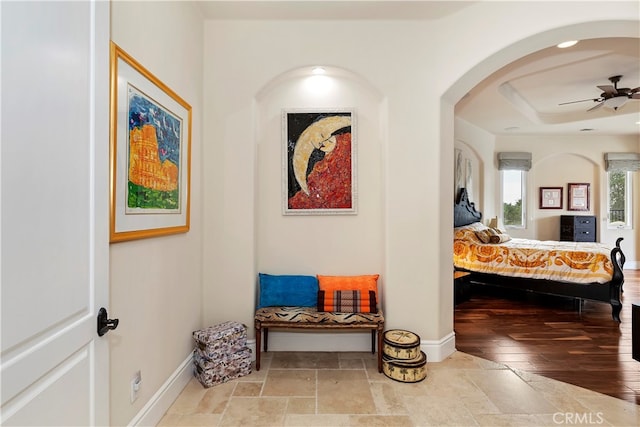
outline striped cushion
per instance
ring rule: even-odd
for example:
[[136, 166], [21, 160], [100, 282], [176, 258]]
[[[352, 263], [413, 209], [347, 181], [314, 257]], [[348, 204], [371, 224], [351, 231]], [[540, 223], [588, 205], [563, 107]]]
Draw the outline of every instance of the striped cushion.
[[317, 307], [319, 312], [326, 311], [331, 312], [354, 313], [358, 312], [373, 313], [377, 311], [376, 293], [373, 291], [349, 290], [336, 290], [332, 291], [318, 290], [318, 303]]

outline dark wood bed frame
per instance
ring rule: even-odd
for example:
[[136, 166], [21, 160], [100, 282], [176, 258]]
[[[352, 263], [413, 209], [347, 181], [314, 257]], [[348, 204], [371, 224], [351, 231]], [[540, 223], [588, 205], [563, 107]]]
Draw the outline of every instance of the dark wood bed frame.
[[[623, 268], [625, 261], [625, 257], [620, 247], [620, 243], [624, 238], [618, 238], [615, 246], [611, 251], [611, 259], [613, 267], [613, 273], [612, 280], [606, 284], [594, 283], [587, 284], [579, 283], [564, 282], [542, 279], [533, 279], [481, 273], [456, 268], [456, 270], [465, 271], [471, 273], [466, 279], [468, 283], [496, 286], [509, 289], [590, 300], [609, 303], [612, 308], [612, 316], [614, 320], [620, 322], [620, 314], [622, 307], [621, 296], [624, 279]], [[474, 203], [469, 201], [466, 189], [461, 188], [454, 206], [454, 227], [458, 227], [481, 221], [483, 215], [475, 209]]]

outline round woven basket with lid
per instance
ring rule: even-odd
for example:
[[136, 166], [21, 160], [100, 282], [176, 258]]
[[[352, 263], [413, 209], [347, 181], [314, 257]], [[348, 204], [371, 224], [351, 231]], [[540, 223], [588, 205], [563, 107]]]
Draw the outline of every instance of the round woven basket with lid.
[[383, 354], [383, 373], [388, 377], [399, 382], [412, 383], [418, 382], [424, 380], [427, 374], [426, 363], [427, 361], [426, 354], [420, 350], [418, 358], [408, 360], [404, 359], [395, 359]]
[[391, 358], [397, 359], [412, 360], [418, 358], [420, 355], [420, 337], [416, 334], [409, 331], [397, 329], [394, 329], [384, 332], [383, 339], [383, 355], [389, 356]]

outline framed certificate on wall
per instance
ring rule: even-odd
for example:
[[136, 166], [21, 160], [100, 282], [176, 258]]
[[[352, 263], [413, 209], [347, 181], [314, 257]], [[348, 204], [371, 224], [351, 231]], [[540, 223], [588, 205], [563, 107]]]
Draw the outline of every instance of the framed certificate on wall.
[[586, 183], [568, 183], [568, 210], [575, 211], [588, 211], [590, 208], [590, 184]]
[[540, 187], [540, 209], [562, 209], [563, 191], [563, 187]]

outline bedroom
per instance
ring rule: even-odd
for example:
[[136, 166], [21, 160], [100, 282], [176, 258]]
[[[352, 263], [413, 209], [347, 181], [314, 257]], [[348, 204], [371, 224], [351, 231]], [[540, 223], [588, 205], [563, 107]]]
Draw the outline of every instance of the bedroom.
[[[640, 41], [636, 38], [600, 38], [576, 41], [568, 47], [551, 46], [521, 58], [496, 71], [467, 94], [456, 107], [457, 121], [455, 175], [456, 195], [463, 186], [476, 210], [484, 211], [485, 226], [492, 217], [510, 237], [545, 241], [560, 240], [598, 242], [612, 248], [618, 239], [624, 239], [624, 251], [632, 261], [636, 258], [635, 224], [638, 217], [637, 185], [640, 156], [637, 152], [638, 140], [638, 104], [634, 98], [640, 89], [624, 89], [617, 84], [626, 79], [633, 87], [640, 76]], [[624, 71], [625, 76], [609, 77], [611, 85], [600, 85], [604, 71], [615, 75], [614, 70]], [[456, 266], [463, 269], [474, 268], [469, 261], [456, 258]], [[617, 194], [623, 202], [613, 210], [610, 194]], [[618, 177], [623, 185], [616, 193], [612, 191], [615, 182], [613, 177]], [[618, 96], [605, 97], [602, 91], [619, 89]], [[631, 159], [628, 164], [616, 163], [618, 157]], [[637, 262], [631, 261], [625, 268], [637, 269]], [[598, 299], [610, 300], [606, 293]], [[584, 98], [591, 92], [597, 93], [591, 98]], [[577, 279], [579, 273], [568, 273]], [[482, 272], [488, 266], [478, 266]], [[574, 226], [568, 222], [584, 224]]]
[[[602, 91], [595, 86], [609, 83], [599, 74], [623, 69], [633, 88], [638, 77], [638, 40], [634, 39], [580, 40], [574, 47], [560, 49], [555, 46], [522, 58], [490, 76], [457, 105], [456, 146], [463, 169], [468, 165], [473, 202], [485, 213], [484, 224], [495, 216], [505, 217], [501, 209], [503, 189], [498, 157], [500, 152], [525, 152], [531, 154], [532, 164], [527, 173], [524, 193], [525, 227], [509, 227], [506, 232], [515, 237], [543, 240], [561, 240], [561, 216], [594, 216], [595, 240], [613, 246], [618, 237], [623, 237], [622, 247], [625, 252], [637, 250], [636, 228], [623, 229], [608, 223], [608, 179], [605, 158], [607, 152], [637, 153], [640, 146], [637, 124], [637, 106], [627, 104], [616, 110], [604, 107], [596, 111], [586, 111], [597, 105], [589, 94], [596, 98]], [[578, 310], [563, 299], [476, 285], [473, 292], [466, 292], [462, 297], [476, 296], [472, 303], [460, 304], [456, 310], [456, 327], [458, 348], [532, 372], [537, 372], [634, 401], [637, 395], [629, 381], [630, 341], [630, 303], [636, 294], [634, 289], [625, 294], [626, 323], [619, 328], [611, 326], [612, 309], [608, 305], [609, 295], [601, 296], [606, 302], [591, 302], [581, 306], [584, 316], [571, 316]], [[561, 369], [563, 355], [595, 353], [602, 363], [602, 375], [594, 373], [587, 378], [583, 364], [589, 357], [574, 358], [571, 368]], [[589, 183], [589, 205], [577, 210], [569, 210], [569, 183]], [[523, 120], [529, 111], [513, 100], [514, 87], [522, 88], [519, 100], [543, 108], [536, 120]], [[631, 173], [630, 185], [634, 188], [632, 223], [637, 225], [639, 173]], [[553, 189], [558, 195], [555, 206], [543, 206], [541, 197], [543, 189]], [[480, 330], [493, 330], [482, 346], [474, 339]], [[608, 331], [601, 339], [590, 333], [595, 324]], [[556, 346], [545, 347], [546, 340], [534, 337], [554, 337]], [[618, 124], [608, 132], [603, 129], [608, 119]], [[628, 273], [639, 266], [633, 261], [625, 266]], [[584, 100], [570, 105], [560, 105], [563, 101]], [[592, 343], [593, 347], [579, 345], [581, 339]], [[537, 329], [532, 325], [532, 318], [541, 320]], [[514, 324], [511, 328], [497, 326], [501, 324]], [[506, 97], [504, 89], [508, 85], [510, 91]], [[490, 128], [496, 135], [484, 133]], [[533, 87], [540, 94], [532, 94]], [[492, 348], [490, 343], [501, 343]]]

